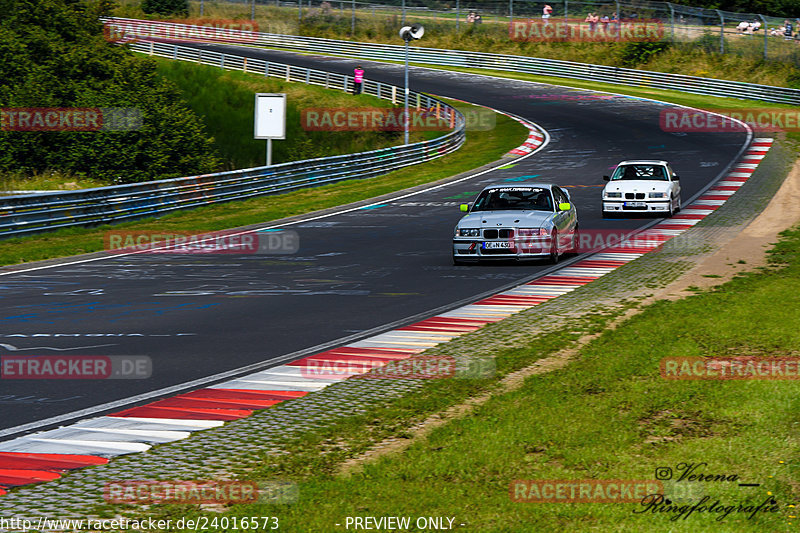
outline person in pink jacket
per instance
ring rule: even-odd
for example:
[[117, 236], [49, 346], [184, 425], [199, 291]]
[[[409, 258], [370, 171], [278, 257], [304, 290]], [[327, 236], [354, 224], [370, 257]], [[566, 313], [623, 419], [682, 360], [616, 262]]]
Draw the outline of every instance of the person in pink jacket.
[[362, 90], [364, 71], [360, 65], [355, 67], [354, 71], [353, 86], [353, 94], [361, 94]]

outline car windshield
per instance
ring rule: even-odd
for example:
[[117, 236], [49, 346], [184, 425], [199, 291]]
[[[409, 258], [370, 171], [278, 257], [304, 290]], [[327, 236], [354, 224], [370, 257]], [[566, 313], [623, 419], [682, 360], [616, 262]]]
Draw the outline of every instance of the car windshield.
[[508, 187], [506, 188], [489, 189], [482, 192], [473, 207], [473, 211], [519, 210], [530, 210], [553, 211], [553, 203], [551, 194], [549, 190], [544, 188], [524, 187]]
[[637, 164], [618, 166], [611, 178], [612, 181], [621, 180], [653, 180], [668, 181], [665, 167], [660, 165]]

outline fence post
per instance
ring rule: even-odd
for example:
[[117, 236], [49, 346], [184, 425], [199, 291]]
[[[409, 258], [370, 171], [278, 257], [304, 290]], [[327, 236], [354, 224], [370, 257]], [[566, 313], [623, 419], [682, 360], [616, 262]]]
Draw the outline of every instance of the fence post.
[[620, 9], [620, 5], [619, 0], [615, 0], [615, 10], [617, 29], [617, 40], [620, 40], [621, 34], [621, 30]]
[[674, 12], [674, 8], [671, 3], [667, 2], [667, 4], [670, 10], [670, 14], [671, 36], [671, 42], [675, 43], [675, 25]]
[[355, 33], [355, 0], [352, 0], [351, 5], [351, 35], [352, 37]]
[[456, 23], [456, 30], [457, 34], [459, 32], [460, 16], [460, 0], [456, 0], [456, 16], [457, 14]]
[[724, 16], [720, 10], [716, 9], [716, 11], [720, 19], [720, 53], [723, 54], [725, 53], [724, 42]]
[[252, 0], [251, 15], [251, 20], [254, 20], [255, 18], [255, 0]]
[[509, 0], [509, 14], [510, 24], [513, 24], [513, 0]]
[[764, 48], [763, 52], [765, 62], [767, 59], [768, 51], [767, 47], [768, 41], [768, 34], [767, 30], [768, 30], [766, 18], [762, 14], [757, 15], [761, 18], [763, 24], [764, 38]]

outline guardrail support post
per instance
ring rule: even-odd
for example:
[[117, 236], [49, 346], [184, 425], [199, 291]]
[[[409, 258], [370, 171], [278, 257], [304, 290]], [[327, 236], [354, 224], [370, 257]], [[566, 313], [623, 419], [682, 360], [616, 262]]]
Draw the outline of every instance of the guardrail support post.
[[[725, 53], [724, 40], [724, 17], [721, 11], [717, 9], [716, 11], [720, 19], [720, 53], [723, 54]], [[765, 31], [766, 33], [766, 28]]]
[[243, 60], [243, 72], [247, 73], [247, 57], [244, 57]]
[[329, 88], [329, 77], [330, 73], [328, 72], [326, 72], [325, 77], [325, 84], [324, 86], [326, 89]]
[[269, 77], [269, 67], [270, 63], [269, 61], [265, 61], [265, 66], [264, 71], [265, 77]]
[[151, 41], [149, 44], [150, 44], [149, 51], [149, 55], [154, 55], [154, 42]]
[[290, 77], [291, 65], [287, 65], [286, 68], [286, 81], [288, 82], [290, 81]]
[[220, 55], [220, 66], [224, 71], [225, 67], [225, 55], [224, 53]]

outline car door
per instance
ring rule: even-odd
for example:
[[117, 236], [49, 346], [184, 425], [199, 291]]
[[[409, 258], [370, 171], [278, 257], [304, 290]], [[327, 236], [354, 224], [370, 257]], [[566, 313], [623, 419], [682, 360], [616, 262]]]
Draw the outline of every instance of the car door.
[[667, 165], [667, 169], [668, 175], [672, 185], [672, 198], [679, 198], [681, 194], [681, 190], [680, 181], [676, 179], [677, 175], [671, 167], [671, 166]]
[[571, 237], [575, 229], [577, 221], [576, 209], [572, 204], [568, 195], [563, 190], [558, 187], [553, 187], [553, 192], [556, 203], [556, 209], [558, 209], [558, 205], [562, 203], [570, 203], [571, 207], [568, 211], [557, 211], [555, 218], [555, 224], [559, 231], [559, 235]]

